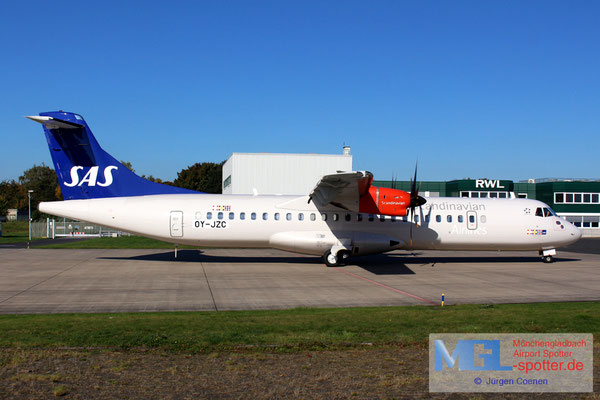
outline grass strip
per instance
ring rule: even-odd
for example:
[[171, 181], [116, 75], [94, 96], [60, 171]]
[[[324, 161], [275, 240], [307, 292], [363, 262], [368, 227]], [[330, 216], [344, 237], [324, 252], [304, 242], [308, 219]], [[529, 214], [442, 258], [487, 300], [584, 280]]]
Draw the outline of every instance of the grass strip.
[[600, 302], [586, 302], [582, 303], [553, 303], [486, 305], [465, 305], [442, 307], [413, 306], [403, 307], [324, 309], [303, 309], [258, 311], [86, 314], [17, 315], [0, 315], [0, 347], [8, 348], [65, 347], [136, 348], [160, 349], [166, 351], [196, 353], [218, 351], [262, 350], [289, 352], [344, 348], [371, 343], [376, 346], [392, 345], [426, 345], [429, 333], [459, 332], [470, 333], [593, 333], [598, 341], [600, 330]]
[[[74, 242], [66, 243], [50, 244], [36, 247], [38, 248], [53, 249], [173, 249], [175, 245], [174, 244], [153, 239], [137, 236], [124, 236], [120, 237], [112, 237], [92, 238]], [[178, 245], [178, 249], [194, 249], [199, 248], [198, 246]]]

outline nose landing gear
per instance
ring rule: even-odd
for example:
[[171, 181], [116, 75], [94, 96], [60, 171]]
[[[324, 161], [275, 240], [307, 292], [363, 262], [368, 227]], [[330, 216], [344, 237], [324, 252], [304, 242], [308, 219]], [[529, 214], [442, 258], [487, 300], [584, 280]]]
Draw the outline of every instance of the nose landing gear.
[[540, 252], [539, 253], [542, 258], [542, 261], [545, 263], [551, 263], [555, 260], [553, 260], [553, 256], [556, 255], [556, 250], [554, 249], [548, 249], [544, 250], [540, 250]]

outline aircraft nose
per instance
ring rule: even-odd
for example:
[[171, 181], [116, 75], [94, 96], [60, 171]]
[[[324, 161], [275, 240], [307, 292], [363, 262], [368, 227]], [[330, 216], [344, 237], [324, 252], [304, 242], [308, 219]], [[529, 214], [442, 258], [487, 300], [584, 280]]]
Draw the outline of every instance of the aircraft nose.
[[579, 240], [582, 236], [582, 231], [578, 228], [576, 226], [572, 225], [572, 230], [571, 235], [572, 235], [574, 240]]

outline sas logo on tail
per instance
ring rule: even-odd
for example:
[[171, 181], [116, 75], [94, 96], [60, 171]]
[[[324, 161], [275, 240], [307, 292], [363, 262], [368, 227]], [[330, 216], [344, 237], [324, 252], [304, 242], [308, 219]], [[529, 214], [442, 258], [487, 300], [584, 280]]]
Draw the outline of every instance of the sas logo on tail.
[[118, 166], [110, 166], [104, 168], [103, 174], [103, 181], [99, 182], [97, 180], [98, 177], [99, 167], [97, 166], [90, 167], [90, 168], [80, 181], [79, 172], [80, 170], [84, 170], [84, 167], [80, 166], [73, 166], [70, 171], [71, 182], [63, 182], [65, 186], [71, 187], [78, 186], [82, 186], [83, 184], [87, 184], [87, 186], [97, 186], [106, 187], [111, 185], [113, 181], [112, 171], [118, 169]]

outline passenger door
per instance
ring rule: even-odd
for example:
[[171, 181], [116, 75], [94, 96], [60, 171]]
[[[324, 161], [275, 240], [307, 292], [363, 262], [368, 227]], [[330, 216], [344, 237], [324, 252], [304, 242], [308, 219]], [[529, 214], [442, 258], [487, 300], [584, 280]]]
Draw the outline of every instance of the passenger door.
[[183, 211], [171, 211], [170, 216], [170, 233], [171, 237], [183, 237]]
[[470, 230], [476, 230], [477, 228], [477, 213], [474, 211], [468, 211], [467, 214], [467, 228]]

